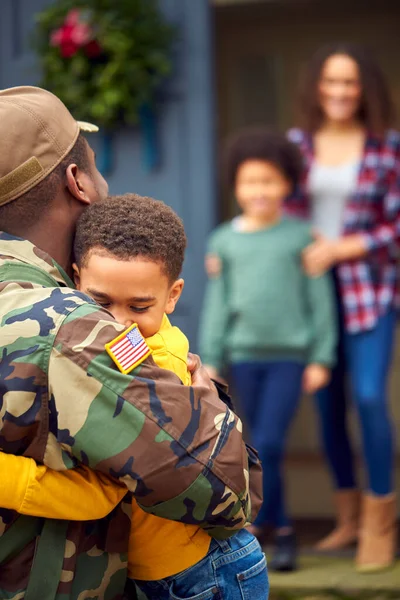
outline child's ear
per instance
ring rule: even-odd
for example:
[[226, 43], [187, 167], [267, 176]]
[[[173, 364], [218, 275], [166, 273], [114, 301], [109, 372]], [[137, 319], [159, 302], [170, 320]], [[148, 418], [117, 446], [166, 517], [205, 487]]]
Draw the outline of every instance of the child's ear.
[[80, 285], [80, 272], [78, 267], [76, 263], [74, 263], [72, 264], [73, 272], [73, 277], [75, 284], [76, 287], [79, 291]]
[[165, 312], [166, 314], [170, 314], [174, 312], [177, 303], [182, 293], [184, 286], [184, 280], [181, 278], [174, 282], [170, 289], [169, 296], [166, 307]]

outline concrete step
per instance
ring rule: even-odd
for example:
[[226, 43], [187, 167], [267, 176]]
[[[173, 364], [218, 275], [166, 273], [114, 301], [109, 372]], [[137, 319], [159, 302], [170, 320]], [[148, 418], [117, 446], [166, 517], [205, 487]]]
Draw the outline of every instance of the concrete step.
[[[374, 574], [359, 574], [354, 570], [353, 556], [339, 557], [314, 555], [305, 551], [300, 558], [298, 571], [291, 573], [270, 573], [270, 600], [350, 600], [354, 599], [371, 600], [400, 600], [400, 561], [397, 561], [394, 567], [383, 572]], [[266, 553], [268, 558], [268, 547]]]

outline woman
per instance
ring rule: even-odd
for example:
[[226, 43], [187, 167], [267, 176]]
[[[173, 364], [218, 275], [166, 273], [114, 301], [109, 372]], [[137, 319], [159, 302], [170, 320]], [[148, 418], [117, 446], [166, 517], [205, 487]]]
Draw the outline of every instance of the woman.
[[[399, 281], [398, 260], [400, 229], [400, 133], [389, 129], [393, 113], [388, 91], [382, 73], [363, 49], [349, 44], [335, 44], [318, 50], [304, 73], [300, 103], [304, 129], [291, 130], [288, 137], [299, 145], [305, 159], [304, 189], [290, 199], [287, 206], [290, 213], [311, 219], [315, 229], [315, 241], [304, 251], [304, 266], [309, 274], [315, 277], [331, 269], [336, 285], [339, 320], [342, 334], [338, 350], [338, 362], [329, 386], [316, 395], [324, 447], [336, 486], [337, 525], [333, 532], [318, 544], [320, 550], [337, 550], [358, 540], [356, 564], [360, 571], [379, 570], [393, 564], [396, 543], [396, 500], [393, 487], [394, 445], [386, 387], [392, 357], [396, 322], [395, 307]], [[352, 397], [359, 417], [368, 482], [367, 491], [360, 495], [357, 489], [352, 453], [346, 426], [347, 399], [344, 379], [346, 371], [350, 377]]]

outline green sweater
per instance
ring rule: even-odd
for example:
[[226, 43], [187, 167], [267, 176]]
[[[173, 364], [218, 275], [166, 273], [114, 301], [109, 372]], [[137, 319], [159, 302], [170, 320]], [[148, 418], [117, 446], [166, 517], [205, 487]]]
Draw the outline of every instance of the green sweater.
[[203, 362], [219, 369], [223, 363], [259, 360], [299, 360], [305, 363], [315, 363], [330, 366], [335, 362], [336, 324], [333, 297], [329, 275], [312, 279], [304, 273], [301, 263], [301, 253], [312, 240], [309, 226], [300, 221], [285, 218], [274, 226], [253, 232], [242, 232], [235, 228], [235, 222], [226, 223], [217, 228], [211, 236], [208, 251], [219, 256], [222, 262], [222, 268], [219, 276], [210, 279], [207, 286], [200, 329], [200, 351]]

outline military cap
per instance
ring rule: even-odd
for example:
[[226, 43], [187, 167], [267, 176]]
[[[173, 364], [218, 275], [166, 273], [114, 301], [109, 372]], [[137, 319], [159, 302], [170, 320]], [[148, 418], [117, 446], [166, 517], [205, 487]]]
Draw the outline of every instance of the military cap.
[[81, 130], [91, 132], [99, 130], [95, 125], [75, 120], [64, 104], [52, 92], [30, 85], [0, 90], [0, 138], [2, 142], [2, 151], [0, 155], [0, 206], [14, 200], [34, 187], [53, 171], [73, 147]]

